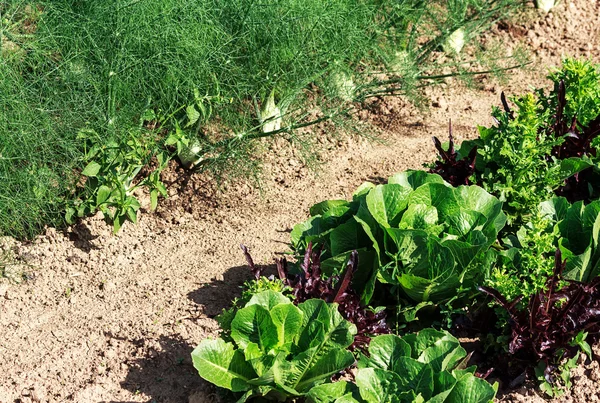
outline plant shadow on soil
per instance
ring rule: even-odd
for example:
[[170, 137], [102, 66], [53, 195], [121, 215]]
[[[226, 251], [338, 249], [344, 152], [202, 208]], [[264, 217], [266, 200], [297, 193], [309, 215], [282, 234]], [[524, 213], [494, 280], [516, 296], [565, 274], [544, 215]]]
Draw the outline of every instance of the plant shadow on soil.
[[[241, 287], [243, 283], [252, 279], [253, 275], [248, 265], [231, 267], [230, 269], [223, 273], [223, 280], [218, 280], [214, 279], [209, 283], [198, 289], [189, 293], [188, 298], [195, 303], [202, 306], [204, 314], [209, 318], [213, 318], [220, 313], [225, 308], [229, 307], [234, 299], [241, 296]], [[276, 273], [276, 266], [274, 265], [256, 265], [257, 269], [261, 270], [262, 274], [266, 276]]]
[[[208, 401], [216, 401], [209, 398], [214, 392], [214, 387], [200, 378], [192, 363], [191, 356], [194, 346], [176, 334], [175, 336], [162, 336], [155, 340], [152, 346], [148, 346], [145, 339], [125, 340], [121, 339], [129, 344], [138, 351], [139, 357], [127, 362], [129, 368], [125, 380], [121, 382], [121, 387], [135, 394], [142, 394], [149, 397], [149, 402], [158, 403], [174, 403], [187, 402], [189, 397], [192, 393], [205, 396]], [[127, 401], [109, 400], [102, 403], [134, 403]]]
[[[106, 335], [112, 338], [126, 343], [134, 349], [139, 357], [127, 363], [129, 368], [125, 379], [120, 385], [135, 394], [143, 394], [149, 397], [151, 402], [164, 403], [187, 402], [216, 402], [221, 400], [212, 385], [200, 378], [191, 360], [191, 353], [195, 347], [178, 335], [161, 336], [148, 345], [148, 339], [123, 339], [113, 335]], [[225, 308], [229, 307], [233, 299], [240, 296], [243, 283], [253, 278], [252, 272], [247, 265], [231, 267], [223, 275], [223, 280], [214, 279], [200, 288], [188, 294], [188, 298], [196, 304], [202, 307], [203, 315], [212, 319]], [[276, 272], [276, 265], [255, 265], [262, 270], [263, 275], [269, 275]], [[124, 401], [111, 400], [102, 403], [133, 403]]]

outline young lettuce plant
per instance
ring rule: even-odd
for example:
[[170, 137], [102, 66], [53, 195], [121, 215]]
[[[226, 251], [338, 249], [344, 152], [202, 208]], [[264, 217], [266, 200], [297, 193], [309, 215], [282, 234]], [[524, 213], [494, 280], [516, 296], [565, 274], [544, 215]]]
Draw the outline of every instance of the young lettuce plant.
[[[359, 296], [351, 287], [353, 276], [358, 264], [358, 253], [352, 252], [343, 273], [339, 276], [322, 277], [320, 257], [323, 249], [313, 250], [312, 244], [309, 244], [300, 266], [300, 272], [296, 274], [289, 272], [286, 258], [276, 259], [277, 268], [279, 279], [263, 277], [261, 269], [256, 266], [246, 247], [242, 246], [247, 262], [255, 277], [254, 282], [248, 282], [242, 298], [242, 302], [253, 290], [269, 288], [282, 291], [287, 295], [291, 296], [294, 303], [299, 304], [310, 299], [321, 299], [329, 303], [337, 303], [339, 314], [358, 328], [350, 349], [353, 350], [357, 349], [365, 350], [370, 340], [373, 335], [390, 333], [390, 330], [385, 320], [386, 314], [383, 308], [372, 310], [361, 304]], [[224, 312], [218, 319], [225, 334], [229, 331], [231, 320], [227, 321], [235, 313], [236, 305], [234, 300], [234, 307]]]
[[193, 362], [201, 377], [219, 387], [241, 394], [238, 402], [244, 402], [251, 398], [262, 397], [268, 400], [284, 401], [304, 396], [315, 386], [330, 382], [332, 376], [349, 367], [355, 362], [354, 356], [348, 349], [356, 332], [356, 327], [342, 318], [334, 304], [329, 304], [319, 299], [308, 300], [296, 306], [284, 295], [271, 291], [265, 291], [254, 295], [244, 308], [237, 311], [231, 325], [231, 343], [220, 338], [215, 340], [205, 339], [192, 353]]
[[475, 377], [475, 366], [465, 368], [469, 357], [456, 338], [446, 332], [432, 329], [425, 329], [417, 333], [408, 334], [402, 337], [395, 335], [383, 335], [373, 338], [369, 347], [368, 356], [361, 355], [359, 361], [354, 383], [343, 381], [317, 386], [308, 393], [309, 401], [317, 403], [385, 403], [389, 402], [398, 403], [428, 402], [435, 403], [485, 403], [492, 402], [496, 394], [498, 384], [493, 386], [483, 379]]
[[[581, 348], [591, 357], [591, 350], [584, 337], [588, 335], [596, 338], [600, 333], [600, 277], [595, 277], [589, 284], [570, 280], [563, 281], [562, 274], [566, 267], [566, 261], [562, 261], [562, 253], [558, 249], [555, 254], [555, 269], [553, 275], [547, 280], [546, 289], [540, 291], [530, 297], [526, 309], [522, 310], [517, 308], [522, 297], [509, 301], [496, 290], [488, 287], [480, 287], [480, 291], [494, 298], [498, 304], [507, 311], [510, 318], [511, 333], [508, 351], [522, 363], [529, 364], [530, 369], [539, 363], [544, 367], [543, 378], [549, 385], [556, 385], [561, 378], [564, 384], [568, 384], [568, 374], [560, 369], [562, 361], [566, 359], [576, 360]], [[552, 388], [545, 387], [545, 391], [552, 391]]]
[[562, 274], [565, 279], [588, 283], [600, 275], [600, 201], [594, 201], [587, 205], [580, 201], [570, 205], [565, 198], [554, 198], [540, 205], [540, 212], [553, 223], [557, 241], [557, 245], [566, 261], [566, 266]]
[[310, 220], [295, 226], [291, 234], [293, 247], [300, 256], [310, 243], [323, 245], [322, 265], [327, 276], [333, 274], [353, 250], [357, 250], [361, 262], [355, 274], [354, 286], [364, 304], [368, 304], [373, 296], [376, 285], [387, 287], [392, 296], [400, 295], [404, 303], [409, 307], [441, 303], [463, 296], [487, 275], [495, 254], [490, 248], [506, 221], [501, 202], [478, 186], [452, 187], [439, 176], [419, 171], [406, 171], [390, 178], [388, 184], [376, 186], [369, 183], [362, 185], [355, 193], [352, 201], [336, 200], [326, 201], [312, 206]]

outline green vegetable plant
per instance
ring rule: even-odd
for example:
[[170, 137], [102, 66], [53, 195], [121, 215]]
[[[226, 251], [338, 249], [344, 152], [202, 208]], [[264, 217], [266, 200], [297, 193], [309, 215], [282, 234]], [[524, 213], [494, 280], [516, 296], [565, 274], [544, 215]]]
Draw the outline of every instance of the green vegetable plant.
[[335, 304], [330, 304], [318, 299], [307, 300], [297, 306], [281, 293], [264, 291], [254, 295], [244, 307], [236, 312], [231, 324], [231, 343], [220, 338], [215, 340], [205, 339], [192, 353], [193, 362], [201, 377], [218, 386], [240, 394], [238, 402], [243, 402], [251, 398], [262, 397], [268, 400], [284, 401], [306, 395], [315, 386], [330, 382], [332, 376], [354, 364], [355, 358], [348, 348], [353, 341], [356, 327], [341, 317]]
[[388, 288], [388, 295], [399, 296], [403, 305], [420, 308], [424, 305], [448, 302], [466, 295], [475, 284], [487, 277], [496, 254], [490, 249], [506, 221], [501, 202], [478, 186], [463, 186], [455, 188], [444, 182], [440, 176], [419, 171], [407, 171], [391, 177], [385, 185], [363, 184], [355, 193], [352, 201], [336, 200], [324, 201], [310, 208], [311, 218], [295, 226], [291, 234], [292, 244], [297, 254], [303, 253], [309, 242], [324, 245], [323, 260], [324, 273], [335, 273], [352, 250], [358, 250], [360, 264], [354, 276], [362, 302], [369, 303], [377, 286]]
[[559, 235], [559, 231], [547, 214], [537, 211], [532, 217], [529, 222], [520, 227], [516, 234], [511, 234], [502, 240], [503, 250], [498, 252], [498, 260], [492, 269], [490, 275], [486, 280], [486, 285], [496, 289], [509, 300], [513, 300], [520, 296], [526, 298], [540, 291], [545, 287], [547, 279], [553, 275], [554, 265], [551, 258]]
[[540, 205], [540, 211], [552, 223], [556, 246], [560, 248], [563, 257], [566, 261], [566, 266], [563, 273], [564, 279], [582, 282], [589, 282], [600, 275], [600, 201], [596, 200], [586, 205], [580, 200], [571, 206], [565, 198], [554, 198]]
[[401, 403], [425, 402], [438, 403], [485, 403], [492, 402], [496, 394], [498, 384], [491, 385], [485, 380], [475, 376], [475, 366], [465, 367], [469, 357], [456, 338], [446, 332], [433, 329], [425, 329], [417, 333], [411, 333], [400, 337], [396, 335], [383, 335], [373, 338], [369, 347], [369, 354], [359, 356], [354, 383], [343, 381], [317, 386], [309, 392], [309, 400], [316, 403]]
[[492, 112], [496, 125], [489, 127], [479, 127], [480, 138], [473, 140], [464, 141], [455, 152], [452, 138], [448, 150], [444, 150], [436, 138], [436, 145], [440, 153], [440, 160], [431, 165], [432, 172], [437, 173], [454, 186], [465, 184], [478, 184], [504, 202], [504, 209], [514, 230], [528, 221], [540, 203], [557, 195], [566, 197], [571, 202], [581, 200], [588, 202], [600, 196], [600, 181], [598, 153], [600, 126], [600, 69], [589, 61], [565, 59], [561, 68], [551, 73], [548, 77], [554, 84], [553, 90], [547, 95], [543, 89], [511, 99], [512, 107], [503, 93], [501, 99], [503, 108], [494, 108]]
[[[80, 172], [85, 181], [83, 187], [79, 189], [78, 198], [69, 205], [66, 210], [66, 221], [73, 224], [76, 217], [84, 217], [92, 214], [98, 210], [102, 212], [107, 222], [112, 224], [114, 232], [118, 232], [125, 221], [137, 222], [137, 213], [141, 206], [139, 201], [133, 192], [137, 189], [143, 187], [149, 190], [152, 210], [156, 209], [159, 196], [167, 197], [166, 189], [160, 178], [160, 173], [166, 167], [169, 160], [168, 154], [161, 150], [151, 134], [134, 133], [124, 142], [111, 141], [103, 145], [97, 139], [97, 134], [92, 131], [80, 131], [78, 138], [85, 144], [85, 168]], [[142, 172], [143, 167], [151, 171], [143, 176]], [[154, 169], [149, 168], [151, 161], [155, 161]]]
[[[512, 301], [507, 299], [495, 289], [481, 286], [479, 290], [492, 297], [508, 314], [511, 333], [508, 345], [508, 351], [512, 364], [504, 367], [524, 371], [537, 366], [538, 377], [543, 378], [542, 389], [552, 396], [561, 388], [570, 386], [570, 370], [576, 364], [580, 350], [591, 356], [591, 349], [586, 340], [587, 336], [597, 337], [600, 332], [600, 276], [587, 283], [571, 280], [564, 281], [562, 276], [566, 268], [566, 260], [562, 259], [561, 251], [557, 248], [554, 258], [554, 273], [548, 278], [544, 289], [530, 296], [524, 309], [519, 307], [520, 297]], [[497, 360], [501, 367], [507, 357]]]

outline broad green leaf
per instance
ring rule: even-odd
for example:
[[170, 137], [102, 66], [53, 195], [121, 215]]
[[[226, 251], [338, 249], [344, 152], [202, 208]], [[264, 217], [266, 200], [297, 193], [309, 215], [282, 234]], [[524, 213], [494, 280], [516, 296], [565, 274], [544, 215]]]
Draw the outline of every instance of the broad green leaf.
[[437, 282], [421, 277], [408, 274], [403, 274], [398, 277], [398, 283], [409, 298], [416, 302], [423, 302], [430, 301], [434, 292], [439, 285]]
[[95, 177], [99, 172], [101, 168], [100, 164], [94, 161], [88, 163], [81, 173], [83, 175], [89, 177]]
[[350, 207], [350, 203], [345, 200], [327, 200], [313, 205], [310, 209], [310, 215], [312, 216], [329, 214], [330, 215], [340, 217], [344, 215], [348, 211]]
[[501, 230], [507, 220], [502, 210], [502, 203], [495, 197], [479, 186], [461, 186], [453, 189], [455, 194], [455, 199], [461, 209], [476, 211], [482, 214], [487, 218], [497, 220], [496, 230]]
[[465, 350], [460, 345], [459, 340], [445, 339], [440, 339], [435, 342], [435, 344], [429, 347], [422, 352], [418, 359], [421, 362], [430, 364], [435, 372], [440, 372], [446, 370], [452, 370], [467, 355]]
[[320, 339], [316, 341], [322, 345], [329, 347], [345, 348], [352, 344], [356, 330], [355, 325], [343, 319], [337, 308], [337, 304], [328, 305], [325, 301], [318, 299], [312, 299], [297, 305], [304, 312], [303, 323], [304, 330], [301, 334], [298, 344], [300, 348], [314, 344], [313, 334], [319, 333], [319, 329], [311, 329], [311, 326], [315, 326], [320, 323], [323, 327], [321, 328], [323, 333]]
[[398, 375], [402, 382], [403, 389], [412, 391], [417, 395], [421, 395], [426, 401], [432, 396], [434, 385], [434, 379], [433, 381], [434, 372], [432, 366], [418, 361], [409, 357], [402, 357], [398, 360], [398, 364], [394, 371]]
[[364, 367], [368, 366], [376, 368], [398, 372], [398, 368], [401, 362], [399, 358], [411, 356], [411, 348], [407, 343], [398, 336], [390, 334], [391, 335], [380, 335], [372, 338], [368, 348], [370, 358], [359, 361], [359, 367]]
[[[360, 392], [360, 396], [368, 403], [398, 403], [406, 401], [406, 396], [401, 396], [401, 392], [409, 392], [402, 389], [402, 381], [398, 375], [393, 372], [375, 368], [363, 368], [358, 370], [355, 380]], [[412, 398], [416, 397], [412, 391]]]
[[272, 369], [275, 361], [279, 356], [265, 354], [256, 343], [249, 343], [246, 347], [243, 352], [245, 360], [251, 365], [259, 378], [249, 381], [252, 385], [263, 385], [272, 383], [273, 379], [273, 373]]
[[411, 204], [404, 213], [398, 225], [398, 228], [408, 230], [415, 229], [420, 230], [424, 230], [429, 234], [438, 235], [444, 229], [444, 225], [438, 225], [438, 218], [437, 209], [434, 207], [421, 204]]
[[96, 204], [97, 206], [106, 202], [109, 197], [111, 193], [111, 189], [107, 186], [103, 185], [98, 188], [98, 190], [96, 200]]
[[238, 350], [234, 350], [233, 344], [227, 343], [221, 339], [214, 340], [204, 339], [200, 344], [192, 353], [192, 358], [194, 366], [198, 371], [201, 377], [217, 386], [236, 392], [246, 391], [251, 387], [247, 382], [257, 376], [251, 366], [245, 361], [242, 353]]
[[569, 241], [569, 248], [573, 253], [578, 254], [582, 253], [587, 248], [590, 246], [591, 238], [591, 231], [586, 231], [584, 225], [584, 219], [583, 219], [585, 208], [582, 201], [580, 201], [573, 204], [567, 211], [564, 220], [558, 224], [561, 236]]
[[453, 188], [450, 188], [443, 184], [435, 183], [426, 183], [418, 188], [410, 194], [409, 200], [409, 204], [421, 204], [429, 206], [433, 206], [437, 208], [440, 222], [444, 221], [446, 216], [458, 210], [458, 204], [455, 198], [455, 193]]
[[[453, 214], [445, 217], [445, 222], [448, 226], [447, 231], [448, 234], [459, 236], [459, 239], [464, 240], [471, 231], [476, 230], [481, 231], [488, 220], [486, 218], [483, 214], [473, 210], [460, 209], [455, 211]], [[483, 241], [486, 241], [485, 237]]]
[[350, 220], [338, 226], [329, 233], [330, 244], [331, 248], [331, 254], [335, 256], [358, 249], [362, 248], [370, 244], [370, 240], [361, 227], [355, 220]]
[[[600, 249], [599, 245], [600, 231], [600, 202], [595, 201], [585, 206], [580, 202], [576, 202], [565, 211], [563, 219], [557, 224], [560, 236], [559, 243], [560, 248], [563, 253], [563, 259], [567, 259], [567, 264], [564, 273], [566, 279], [586, 282], [600, 274]], [[539, 208], [544, 208], [542, 204]]]
[[247, 306], [255, 305], [259, 305], [266, 309], [270, 311], [276, 306], [280, 304], [291, 304], [291, 300], [280, 293], [271, 290], [267, 290], [254, 294], [246, 305]]
[[386, 230], [390, 240], [394, 243], [395, 249], [388, 248], [388, 250], [396, 255], [403, 268], [410, 268], [418, 271], [429, 266], [429, 236], [424, 230], [406, 230], [394, 228], [388, 228]]
[[[377, 254], [378, 261], [381, 259], [381, 249], [378, 241], [375, 235], [374, 229], [369, 223], [369, 222], [362, 218], [358, 216], [354, 216], [354, 220], [359, 223], [365, 233], [371, 241], [373, 248]], [[360, 208], [359, 211], [360, 213]]]
[[302, 311], [291, 303], [280, 304], [272, 308], [270, 312], [273, 322], [277, 329], [278, 337], [278, 348], [284, 349], [285, 351], [289, 351], [292, 345], [295, 341], [298, 335], [298, 332], [302, 324], [303, 315]]
[[371, 189], [375, 188], [376, 185], [370, 182], [365, 182], [358, 187], [353, 194], [353, 200], [357, 200], [369, 193]]
[[263, 307], [255, 304], [247, 306], [239, 310], [232, 322], [231, 327], [231, 336], [235, 342], [241, 349], [245, 349], [250, 343], [255, 343], [263, 353], [267, 354], [278, 345], [278, 334], [277, 329], [271, 318], [269, 311]]
[[486, 381], [482, 379], [478, 378], [473, 375], [467, 375], [460, 378], [450, 393], [445, 400], [446, 403], [461, 403], [465, 402], [474, 403], [489, 403], [493, 402], [496, 392], [495, 388]]
[[445, 240], [440, 245], [448, 249], [451, 253], [458, 266], [457, 270], [468, 268], [471, 263], [477, 258], [478, 254], [488, 247], [486, 238], [480, 233], [478, 233], [479, 239], [475, 240], [470, 243], [451, 239]]
[[399, 185], [389, 184], [386, 185], [378, 185], [367, 194], [366, 199], [366, 204], [370, 213], [377, 222], [384, 228], [396, 227], [400, 221], [402, 212], [408, 207], [408, 197], [412, 190]]
[[332, 225], [325, 222], [321, 216], [315, 216], [310, 218], [306, 221], [295, 226], [294, 227], [290, 234], [291, 242], [294, 247], [298, 247], [301, 240], [304, 240], [304, 244], [308, 244], [310, 241], [317, 240], [323, 237], [335, 227], [335, 223]]
[[434, 385], [433, 396], [430, 401], [430, 403], [443, 403], [454, 387], [457, 383], [457, 379], [453, 376], [451, 372], [447, 371], [442, 371], [434, 375]]
[[388, 179], [388, 184], [397, 184], [410, 189], [414, 190], [426, 183], [437, 183], [444, 184], [447, 186], [449, 186], [443, 179], [442, 177], [436, 174], [431, 174], [424, 171], [418, 170], [408, 170], [396, 174], [392, 176]]
[[539, 210], [544, 217], [547, 217], [556, 223], [563, 220], [569, 207], [570, 207], [570, 203], [565, 198], [561, 197], [556, 197], [544, 202], [539, 205]]
[[412, 358], [418, 359], [422, 352], [428, 348], [434, 345], [436, 341], [445, 339], [452, 340], [457, 340], [452, 336], [446, 332], [430, 328], [426, 328], [417, 333], [411, 333], [404, 336], [402, 338], [411, 348], [412, 354]]
[[307, 394], [308, 401], [314, 403], [359, 403], [352, 395], [358, 393], [358, 391], [355, 384], [342, 380], [336, 382], [323, 384], [313, 387]]
[[591, 161], [587, 161], [581, 158], [571, 157], [572, 158], [567, 158], [560, 161], [560, 175], [562, 179], [566, 179], [594, 165]]
[[317, 350], [314, 351], [310, 350], [303, 354], [298, 355], [295, 360], [290, 361], [291, 368], [303, 368], [305, 363], [310, 363], [302, 371], [302, 376], [294, 380], [294, 389], [302, 393], [306, 393], [311, 388], [328, 380], [334, 375], [347, 368], [353, 364], [355, 360], [353, 355], [350, 351], [341, 349], [334, 349], [325, 352]]

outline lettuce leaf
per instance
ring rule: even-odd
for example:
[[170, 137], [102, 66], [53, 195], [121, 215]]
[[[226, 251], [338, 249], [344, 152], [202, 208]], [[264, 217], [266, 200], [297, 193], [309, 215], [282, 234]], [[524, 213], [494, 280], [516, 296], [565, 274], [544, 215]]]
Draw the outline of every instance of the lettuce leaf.
[[322, 245], [324, 249], [322, 257], [325, 263], [340, 262], [352, 249], [376, 252], [367, 258], [369, 262], [363, 262], [354, 276], [366, 280], [355, 288], [361, 295], [361, 302], [368, 304], [373, 296], [375, 283], [369, 283], [369, 279], [400, 288], [403, 296], [413, 304], [429, 301], [436, 303], [447, 301], [472, 288], [475, 283], [485, 277], [494, 259], [489, 249], [506, 222], [500, 201], [478, 186], [462, 186], [455, 188], [444, 182], [440, 176], [420, 171], [407, 171], [391, 177], [386, 185], [363, 186], [356, 192], [352, 201], [344, 203], [338, 200], [326, 201], [313, 206], [309, 220], [295, 226], [292, 232], [292, 245], [299, 255], [305, 252], [307, 245], [312, 242]]
[[215, 340], [205, 339], [192, 353], [193, 362], [201, 377], [217, 386], [236, 392], [247, 392], [239, 398], [242, 402], [252, 397], [262, 396], [268, 399], [282, 400], [305, 395], [315, 386], [332, 381], [331, 377], [353, 364], [355, 360], [348, 348], [354, 339], [357, 327], [342, 318], [335, 304], [328, 304], [322, 300], [312, 299], [295, 306], [287, 297], [273, 291], [264, 291], [253, 296], [243, 309], [238, 310], [231, 324], [232, 344], [220, 339]]

